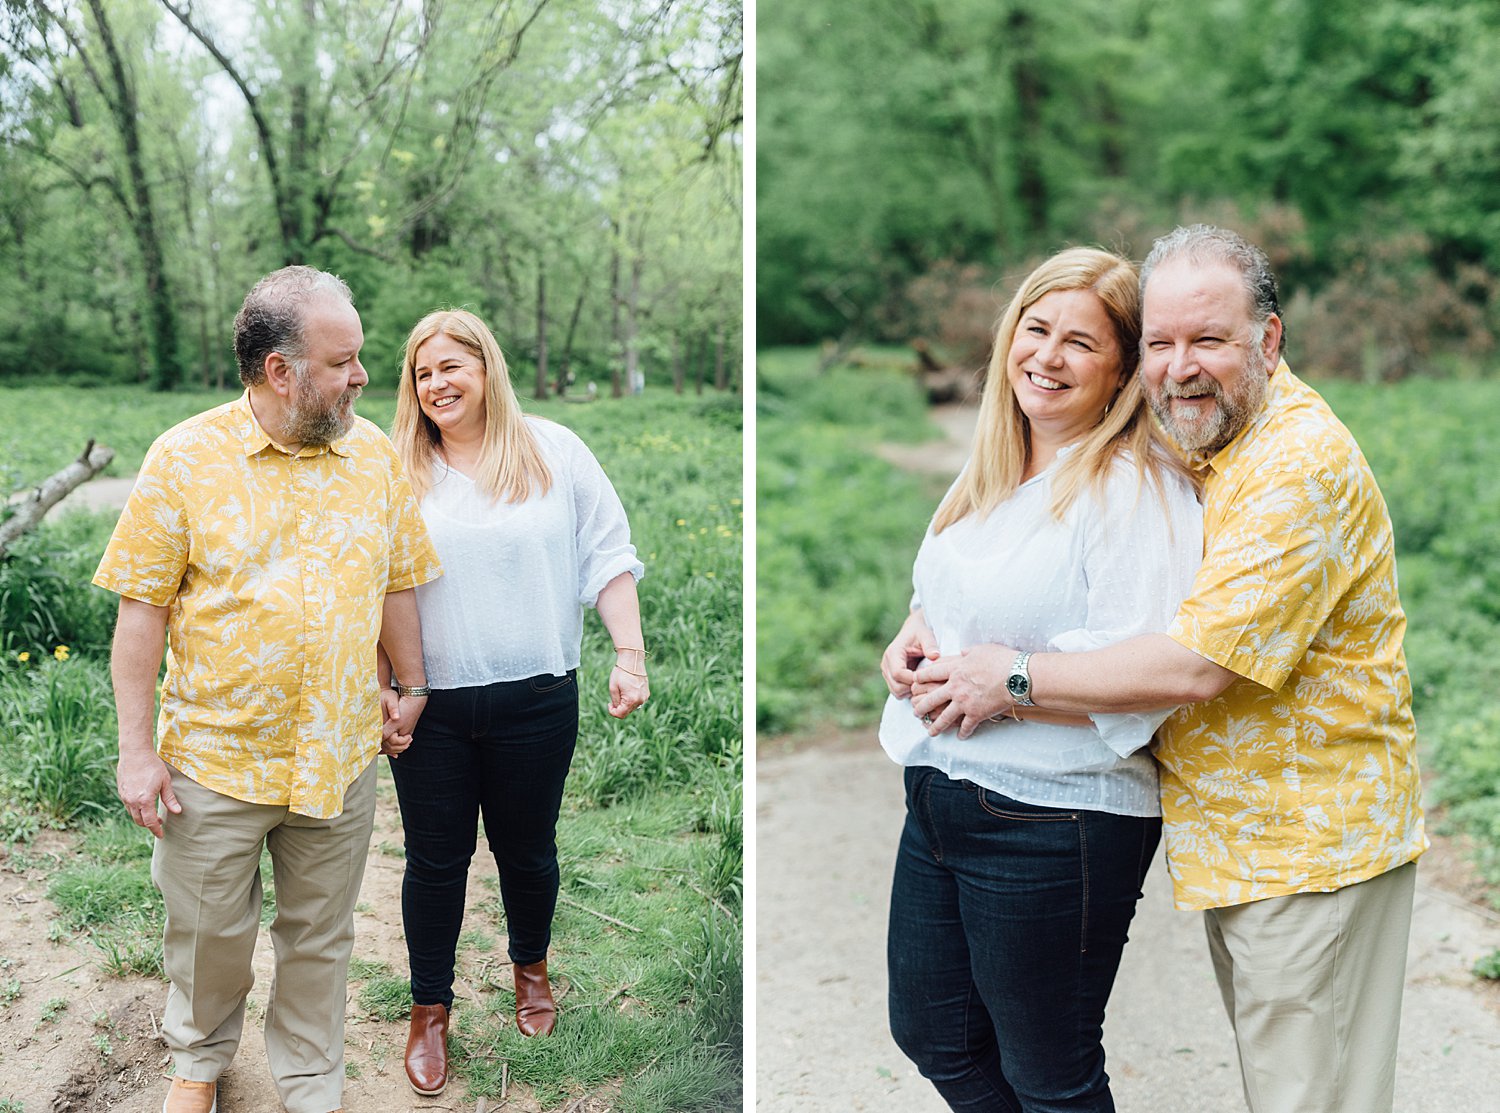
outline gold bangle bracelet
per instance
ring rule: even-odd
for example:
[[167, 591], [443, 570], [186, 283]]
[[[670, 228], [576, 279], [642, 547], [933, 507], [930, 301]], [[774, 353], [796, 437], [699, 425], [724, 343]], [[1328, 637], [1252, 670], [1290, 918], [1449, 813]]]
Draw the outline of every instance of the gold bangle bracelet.
[[646, 678], [647, 674], [643, 673], [638, 673], [625, 668], [617, 663], [614, 667], [626, 672], [627, 674], [641, 678]]

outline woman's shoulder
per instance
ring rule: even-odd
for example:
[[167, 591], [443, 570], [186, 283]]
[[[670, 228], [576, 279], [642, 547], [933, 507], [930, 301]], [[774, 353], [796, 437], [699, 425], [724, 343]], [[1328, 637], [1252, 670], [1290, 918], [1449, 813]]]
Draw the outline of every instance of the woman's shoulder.
[[1197, 491], [1189, 475], [1153, 447], [1142, 466], [1136, 453], [1128, 448], [1114, 454], [1098, 497], [1105, 507], [1119, 505], [1122, 501], [1127, 505], [1132, 505], [1144, 496], [1165, 500], [1169, 507], [1199, 503]]

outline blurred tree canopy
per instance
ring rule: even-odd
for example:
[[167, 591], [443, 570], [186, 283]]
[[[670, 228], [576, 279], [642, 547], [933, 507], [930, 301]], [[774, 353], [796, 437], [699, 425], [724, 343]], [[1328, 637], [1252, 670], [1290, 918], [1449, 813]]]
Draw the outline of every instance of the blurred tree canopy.
[[1500, 301], [1500, 4], [1444, 0], [869, 0], [856, 19], [836, 0], [762, 0], [758, 9], [757, 240], [760, 343], [800, 343], [844, 335], [904, 340], [928, 330], [933, 275], [983, 269], [986, 283], [1006, 288], [1033, 261], [1069, 243], [1099, 243], [1141, 257], [1154, 237], [1185, 220], [1231, 224], [1266, 248], [1282, 277], [1292, 342], [1303, 361], [1368, 378], [1390, 378], [1449, 359], [1474, 361], [1492, 348]]
[[471, 307], [491, 323], [524, 389], [549, 392], [594, 379], [628, 388], [633, 372], [665, 384], [719, 379], [740, 340], [742, 7], [734, 0], [0, 0], [0, 376], [70, 376], [75, 381], [149, 381], [158, 388], [234, 381], [229, 325], [244, 293], [260, 275], [290, 262], [322, 266], [349, 281], [366, 328], [365, 361], [377, 386], [395, 382], [404, 334], [421, 314], [445, 304]]

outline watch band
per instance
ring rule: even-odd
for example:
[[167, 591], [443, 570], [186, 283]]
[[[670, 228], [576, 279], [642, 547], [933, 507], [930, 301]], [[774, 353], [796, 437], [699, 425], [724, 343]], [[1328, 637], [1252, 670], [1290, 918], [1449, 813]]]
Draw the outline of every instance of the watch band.
[[1031, 680], [1028, 669], [1029, 658], [1033, 655], [1027, 651], [1020, 651], [1013, 664], [1007, 686], [1016, 703], [1021, 706], [1036, 706], [1031, 698]]

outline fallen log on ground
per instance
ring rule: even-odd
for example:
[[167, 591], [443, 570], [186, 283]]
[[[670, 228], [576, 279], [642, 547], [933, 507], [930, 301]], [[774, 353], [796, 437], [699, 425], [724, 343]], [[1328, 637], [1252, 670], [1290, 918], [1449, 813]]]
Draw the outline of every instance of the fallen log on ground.
[[13, 514], [0, 523], [0, 556], [4, 555], [15, 541], [36, 526], [49, 511], [69, 493], [101, 472], [115, 458], [114, 450], [104, 447], [97, 447], [91, 438], [78, 458], [43, 481], [35, 489], [16, 498], [8, 505]]

